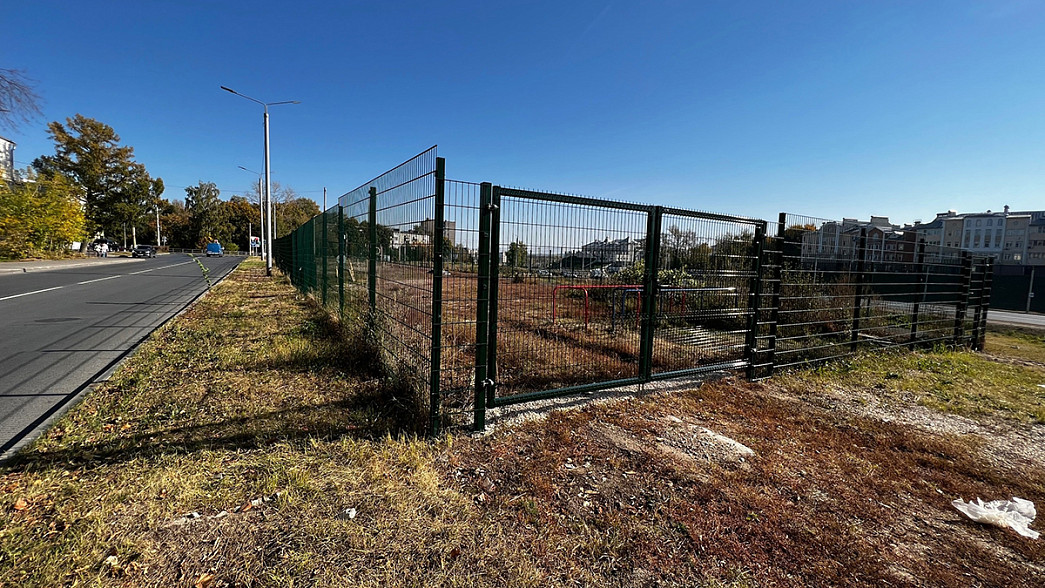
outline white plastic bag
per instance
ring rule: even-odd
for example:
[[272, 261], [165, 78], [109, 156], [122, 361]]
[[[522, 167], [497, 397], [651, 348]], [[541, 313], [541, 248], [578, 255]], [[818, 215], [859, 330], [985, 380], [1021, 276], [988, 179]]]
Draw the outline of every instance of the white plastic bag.
[[1033, 502], [1019, 498], [1013, 496], [1012, 500], [997, 500], [985, 503], [978, 497], [975, 502], [971, 501], [967, 503], [960, 499], [952, 500], [952, 505], [958, 510], [974, 521], [1001, 527], [1008, 527], [1025, 537], [1035, 539], [1039, 538], [1039, 533], [1028, 528], [1036, 516], [1036, 510]]

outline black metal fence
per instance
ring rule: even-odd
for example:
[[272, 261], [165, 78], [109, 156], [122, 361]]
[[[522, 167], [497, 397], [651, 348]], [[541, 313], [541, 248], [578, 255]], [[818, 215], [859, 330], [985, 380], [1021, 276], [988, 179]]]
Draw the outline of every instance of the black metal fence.
[[991, 308], [1027, 312], [1034, 312], [1045, 313], [1045, 266], [998, 266], [994, 279], [991, 300]]
[[412, 379], [433, 435], [448, 425], [484, 429], [489, 408], [712, 371], [742, 368], [750, 379], [769, 377], [777, 369], [819, 362], [867, 348], [945, 344], [981, 349], [993, 275], [990, 260], [932, 248], [888, 227], [781, 214], [776, 225], [750, 218], [531, 191], [445, 179], [445, 163], [433, 148], [339, 198], [339, 203], [275, 243], [276, 264], [296, 285], [346, 321], [361, 321], [372, 328], [386, 363]]

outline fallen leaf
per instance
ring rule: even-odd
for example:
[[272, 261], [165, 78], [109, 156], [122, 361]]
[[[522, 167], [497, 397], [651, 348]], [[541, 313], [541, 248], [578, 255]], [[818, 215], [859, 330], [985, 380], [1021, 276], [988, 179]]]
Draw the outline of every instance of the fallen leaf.
[[29, 507], [27, 501], [23, 498], [19, 498], [14, 505], [14, 509], [19, 511], [24, 510]]
[[215, 575], [211, 573], [203, 573], [200, 577], [195, 584], [195, 588], [208, 588], [213, 585], [216, 579]]

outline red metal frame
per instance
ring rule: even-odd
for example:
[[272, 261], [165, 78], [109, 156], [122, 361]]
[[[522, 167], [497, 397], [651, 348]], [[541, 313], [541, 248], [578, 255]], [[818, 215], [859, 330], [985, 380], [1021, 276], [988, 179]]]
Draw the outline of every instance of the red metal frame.
[[553, 323], [557, 318], [557, 294], [560, 289], [575, 290], [580, 290], [584, 291], [584, 303], [585, 325], [587, 329], [589, 322], [589, 289], [642, 289], [642, 285], [621, 285], [616, 284], [612, 285], [558, 285], [553, 288]]

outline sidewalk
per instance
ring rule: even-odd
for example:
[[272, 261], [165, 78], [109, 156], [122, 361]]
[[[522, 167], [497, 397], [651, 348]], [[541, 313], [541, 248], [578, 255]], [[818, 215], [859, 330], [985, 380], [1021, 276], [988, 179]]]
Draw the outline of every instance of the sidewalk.
[[128, 257], [111, 256], [103, 258], [98, 257], [52, 260], [13, 261], [0, 263], [0, 274], [20, 273], [81, 267], [90, 265], [115, 264], [140, 261], [140, 259]]

